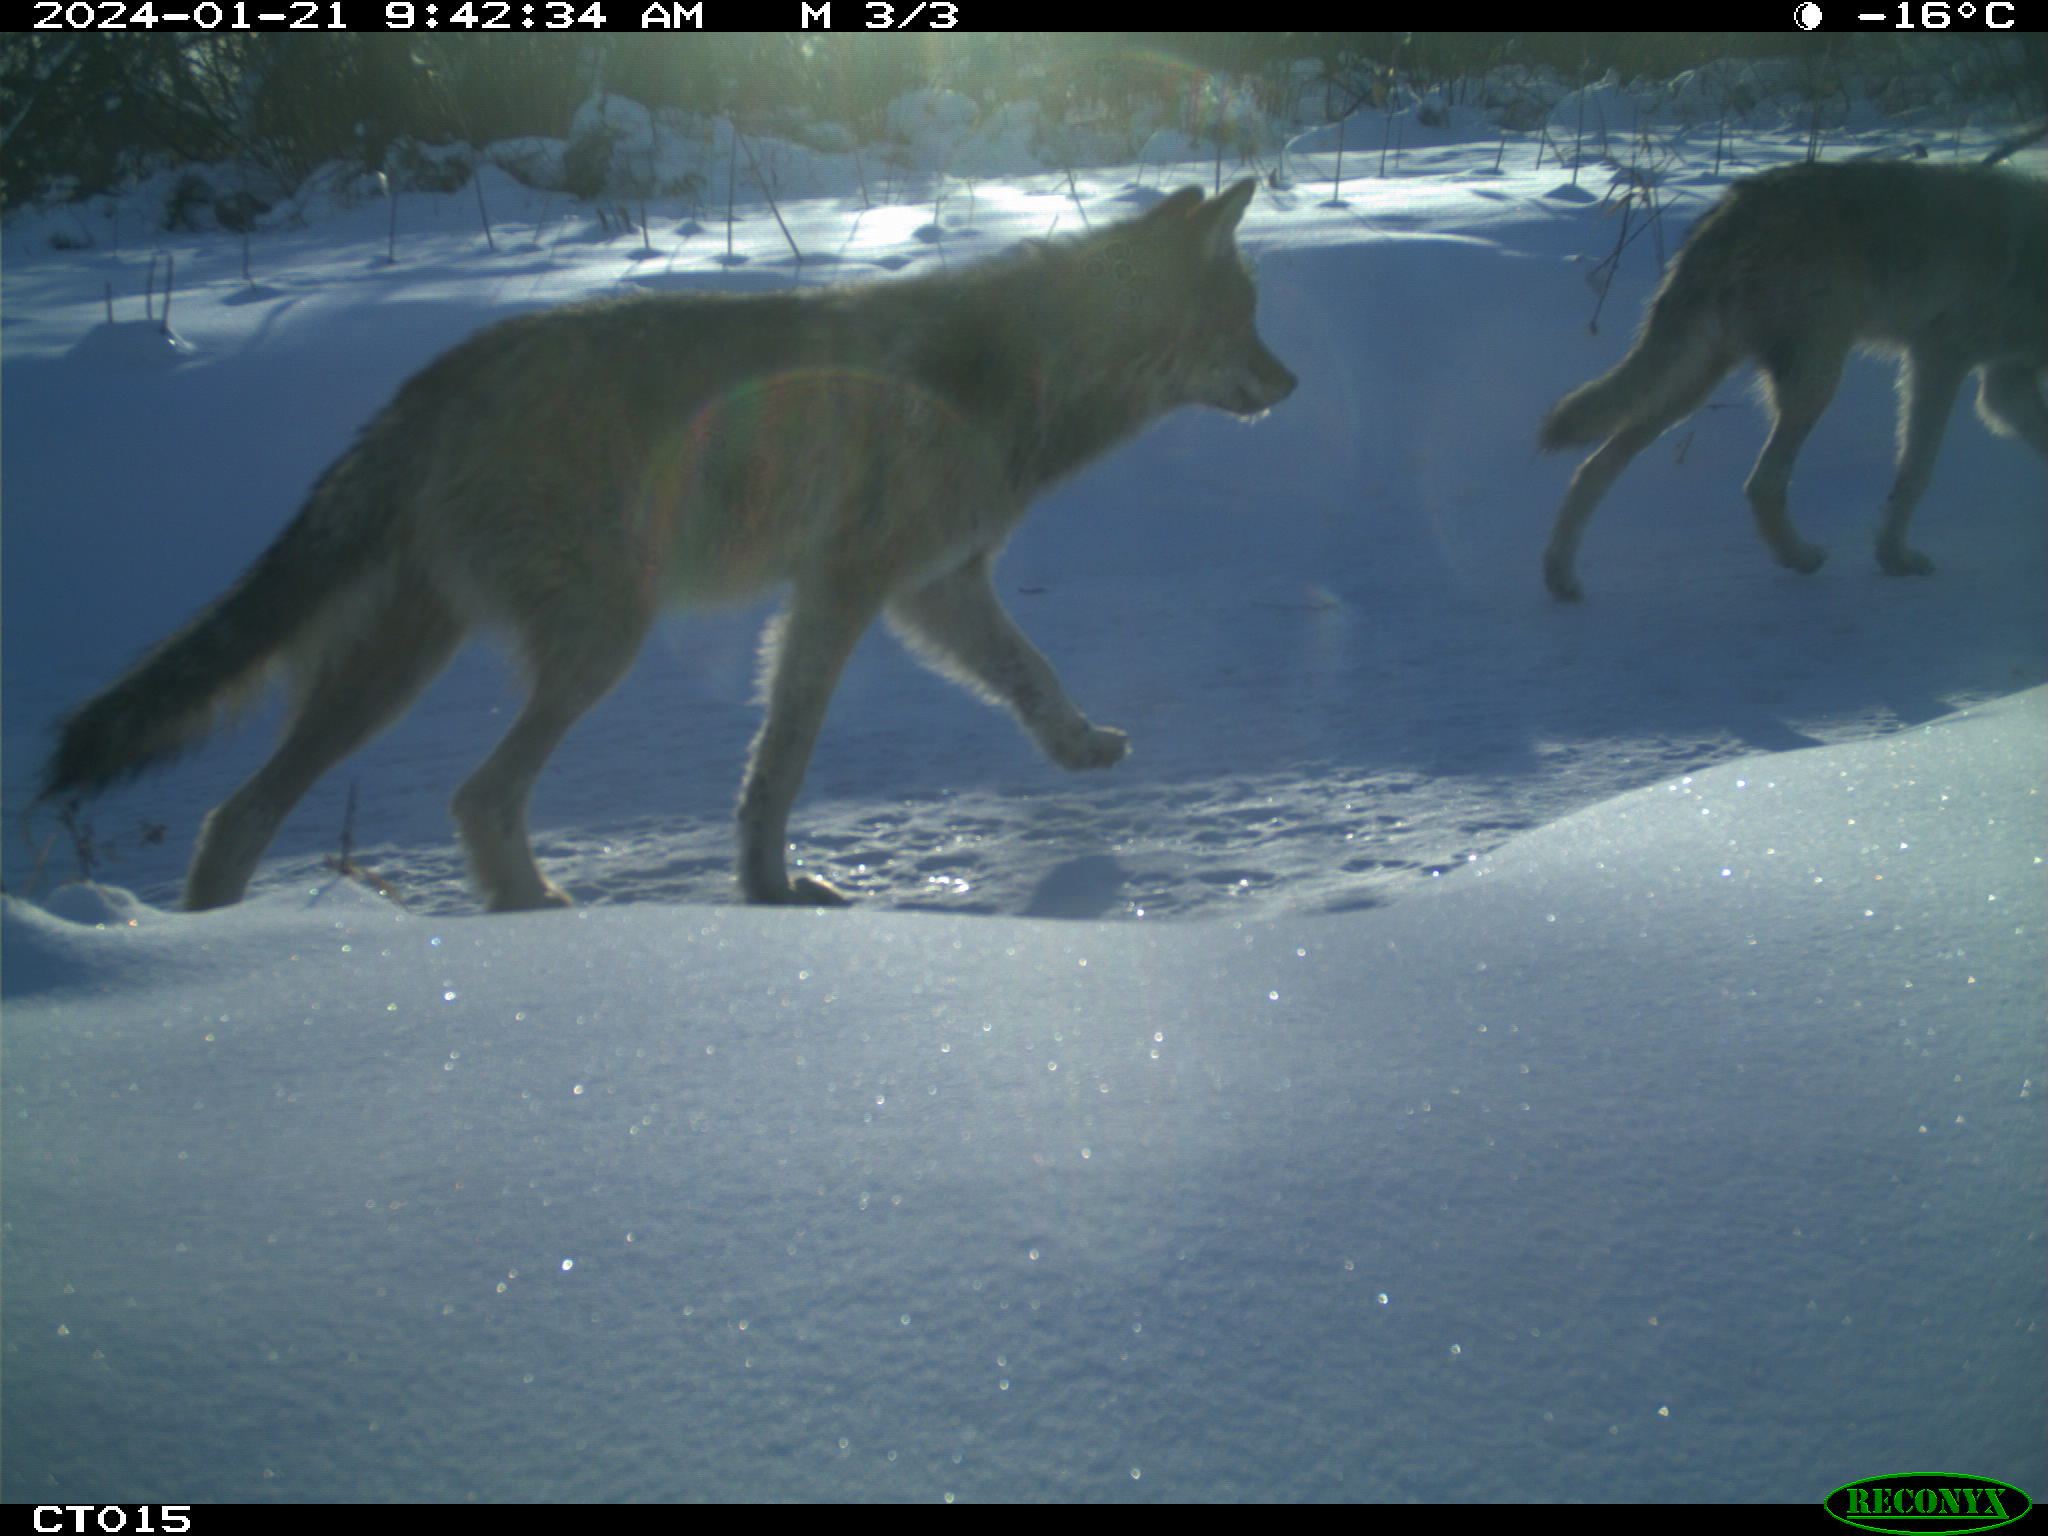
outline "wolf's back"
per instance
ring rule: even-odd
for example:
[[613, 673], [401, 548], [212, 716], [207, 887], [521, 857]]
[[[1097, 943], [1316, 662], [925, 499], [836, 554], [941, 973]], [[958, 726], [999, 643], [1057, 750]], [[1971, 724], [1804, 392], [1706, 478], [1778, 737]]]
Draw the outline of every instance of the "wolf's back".
[[223, 716], [249, 701], [341, 596], [373, 574], [390, 539], [394, 509], [388, 496], [369, 494], [364, 482], [373, 480], [361, 445], [330, 466], [293, 522], [228, 590], [140, 658], [121, 678], [59, 722], [57, 744], [46, 766], [39, 798], [78, 800], [101, 792], [194, 746], [214, 729]]

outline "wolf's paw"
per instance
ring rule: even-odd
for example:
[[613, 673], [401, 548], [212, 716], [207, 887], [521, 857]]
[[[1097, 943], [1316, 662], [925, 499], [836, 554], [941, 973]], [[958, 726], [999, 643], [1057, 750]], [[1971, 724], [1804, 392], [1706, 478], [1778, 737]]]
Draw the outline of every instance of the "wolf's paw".
[[832, 884], [818, 877], [803, 875], [792, 880], [792, 904], [824, 906], [844, 906], [850, 904], [851, 898]]
[[746, 898], [751, 904], [835, 907], [849, 905], [852, 899], [827, 881], [811, 875], [798, 875], [780, 890], [749, 891]]
[[1931, 559], [1918, 551], [1902, 545], [1894, 547], [1880, 547], [1878, 551], [1878, 562], [1882, 571], [1887, 575], [1898, 576], [1929, 575], [1933, 573], [1935, 566]]
[[494, 913], [525, 911], [540, 911], [572, 907], [574, 903], [571, 897], [550, 882], [543, 882], [537, 890], [492, 900], [487, 909]]
[[1107, 768], [1122, 760], [1129, 750], [1129, 739], [1126, 733], [1118, 729], [1089, 726], [1081, 737], [1060, 744], [1054, 759], [1060, 766], [1072, 770]]
[[1575, 577], [1570, 574], [1546, 571], [1545, 581], [1548, 592], [1555, 601], [1562, 603], [1577, 603], [1583, 600], [1583, 591]]
[[1778, 552], [1780, 563], [1801, 574], [1811, 574], [1819, 570], [1826, 560], [1826, 550], [1820, 546], [1802, 543], [1795, 543]]
[[1545, 585], [1551, 597], [1558, 602], [1580, 602], [1583, 594], [1569, 558], [1561, 558], [1553, 553], [1547, 553], [1543, 567]]

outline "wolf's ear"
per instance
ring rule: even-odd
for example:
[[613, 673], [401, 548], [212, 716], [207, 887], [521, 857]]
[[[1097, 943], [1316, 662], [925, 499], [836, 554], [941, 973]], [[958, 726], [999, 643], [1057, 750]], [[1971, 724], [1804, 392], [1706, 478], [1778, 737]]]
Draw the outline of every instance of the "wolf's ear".
[[1227, 188], [1205, 206], [1202, 212], [1204, 218], [1211, 221], [1217, 232], [1232, 232], [1242, 219], [1250, 200], [1257, 188], [1256, 178], [1246, 178]]
[[1191, 236], [1204, 258], [1217, 258], [1232, 249], [1232, 237], [1258, 184], [1255, 179], [1248, 178], [1232, 185], [1214, 198], [1205, 201], [1199, 187], [1184, 188], [1155, 205], [1141, 220], [1148, 228], [1171, 232], [1177, 240]]
[[1233, 235], [1257, 186], [1255, 179], [1244, 179], [1200, 206], [1190, 219], [1190, 230], [1195, 236], [1202, 258], [1206, 260], [1232, 259], [1235, 249]]
[[1143, 217], [1144, 222], [1164, 225], [1185, 217], [1202, 204], [1204, 195], [1198, 186], [1190, 186], [1175, 192], [1148, 210]]

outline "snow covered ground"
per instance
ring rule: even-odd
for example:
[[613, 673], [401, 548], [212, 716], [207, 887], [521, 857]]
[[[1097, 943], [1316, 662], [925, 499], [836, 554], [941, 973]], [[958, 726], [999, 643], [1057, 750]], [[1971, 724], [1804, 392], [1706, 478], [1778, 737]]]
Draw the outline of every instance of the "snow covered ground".
[[[1935, 577], [1881, 578], [1867, 550], [1891, 450], [1889, 369], [1861, 363], [1801, 458], [1794, 513], [1834, 558], [1810, 579], [1772, 565], [1739, 500], [1761, 424], [1736, 381], [1623, 477], [1586, 539], [1583, 607], [1550, 604], [1536, 562], [1570, 463], [1532, 454], [1542, 409], [1620, 356], [1662, 254], [1729, 176], [1800, 155], [1794, 130], [1659, 136], [1664, 223], [1626, 252], [1594, 335], [1587, 270], [1615, 244], [1601, 167], [1572, 174], [1477, 129], [1429, 134], [1410, 121], [1398, 174], [1329, 183], [1325, 138], [1304, 143], [1247, 218], [1268, 343], [1303, 379], [1297, 396], [1255, 427], [1188, 412], [1046, 499], [1000, 568], [1005, 595], [1094, 718], [1133, 733], [1129, 761], [1081, 781], [1040, 763], [1012, 726], [873, 637], [843, 683], [791, 831], [800, 857], [863, 897], [845, 913], [731, 908], [729, 812], [747, 736], [757, 611], [678, 618], [556, 757], [533, 812], [541, 860], [584, 906], [512, 919], [474, 916], [442, 807], [514, 707], [505, 669], [481, 650], [301, 807], [242, 909], [169, 913], [197, 817], [262, 756], [260, 724], [94, 807], [105, 887], [58, 886], [72, 859], [16, 835], [50, 722], [226, 584], [398, 381], [480, 323], [615, 285], [777, 287], [972, 259], [1014, 238], [1115, 218], [1207, 169], [1146, 164], [950, 186], [942, 203], [863, 206], [853, 187], [782, 206], [804, 263], [758, 204], [734, 234], [665, 206], [644, 246], [490, 172], [491, 251], [470, 193], [402, 196], [394, 263], [381, 202], [257, 237], [184, 236], [53, 250], [54, 218], [11, 221], [5, 253], [5, 874], [4, 912], [6, 1233], [0, 1489], [8, 1499], [1816, 1499], [1850, 1477], [1937, 1467], [2042, 1488], [2043, 540], [2040, 466], [1960, 412], [1915, 531]], [[129, 323], [152, 249], [176, 255], [175, 355], [142, 327], [104, 328], [103, 284]], [[353, 780], [355, 855], [401, 893], [405, 911], [325, 872]], [[1877, 121], [1829, 151], [1900, 150], [1915, 133]], [[1939, 155], [1981, 153], [1990, 130], [1928, 139]]]

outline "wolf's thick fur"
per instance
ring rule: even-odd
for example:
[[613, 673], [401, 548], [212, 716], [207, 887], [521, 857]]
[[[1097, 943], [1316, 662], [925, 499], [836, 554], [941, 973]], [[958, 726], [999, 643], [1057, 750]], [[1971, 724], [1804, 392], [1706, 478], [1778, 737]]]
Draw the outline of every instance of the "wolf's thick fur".
[[844, 289], [757, 296], [656, 295], [601, 301], [504, 321], [460, 345], [411, 379], [319, 481], [298, 517], [230, 590], [63, 723], [42, 795], [75, 802], [190, 746], [280, 667], [292, 674], [294, 701], [276, 753], [205, 820], [186, 881], [185, 905], [196, 910], [236, 902], [285, 814], [321, 775], [403, 712], [475, 627], [506, 632], [530, 689], [515, 725], [457, 792], [452, 809], [481, 894], [495, 911], [566, 903], [535, 865], [525, 827], [529, 791], [571, 724], [620, 681], [664, 602], [738, 598], [783, 581], [792, 592], [766, 643], [766, 717], [746, 769], [739, 808], [739, 884], [749, 901], [831, 903], [843, 898], [823, 880], [786, 874], [786, 824], [834, 685], [855, 642], [878, 612], [932, 665], [1013, 712], [1050, 759], [1071, 769], [1108, 767], [1126, 753], [1124, 734], [1090, 724], [998, 602], [990, 565], [1036, 493], [1181, 404], [1204, 404], [1252, 418], [1287, 397], [1297, 381], [1256, 336], [1255, 293], [1233, 238], [1256, 184], [1244, 180], [1212, 199], [1186, 188], [1130, 222], [944, 274]]
[[1696, 226], [1653, 299], [1635, 345], [1617, 368], [1559, 400], [1543, 424], [1542, 447], [1602, 442], [1572, 476], [1544, 557], [1546, 586], [1560, 601], [1579, 599], [1573, 561], [1585, 524], [1604, 493], [1636, 453], [1698, 407], [1727, 372], [1746, 359], [1757, 362], [1773, 428], [1745, 486], [1759, 532], [1780, 563], [1805, 573], [1819, 568], [1825, 551], [1800, 539], [1786, 513], [1786, 492], [1795, 456], [1835, 392], [1846, 357], [1856, 344], [1899, 353], [1899, 457], [1876, 541], [1878, 563], [1887, 574], [1927, 574], [1933, 563], [1906, 543], [1911, 514], [1930, 477], [1954, 395], [1968, 373], [1982, 368], [1977, 413], [1996, 431], [2016, 435], [2048, 459], [2048, 418], [2038, 376], [2048, 361], [2048, 188], [2015, 174], [1977, 167], [1857, 161], [1782, 167], [1736, 182]]

